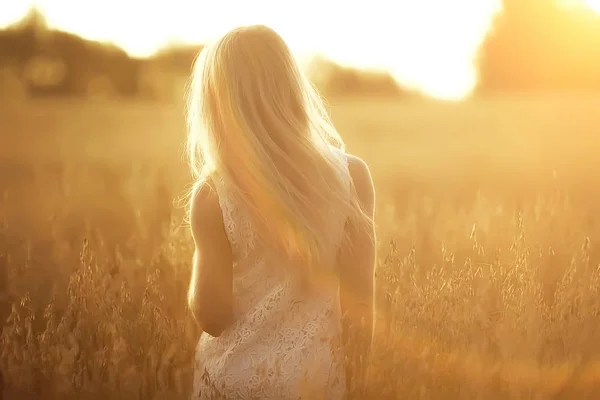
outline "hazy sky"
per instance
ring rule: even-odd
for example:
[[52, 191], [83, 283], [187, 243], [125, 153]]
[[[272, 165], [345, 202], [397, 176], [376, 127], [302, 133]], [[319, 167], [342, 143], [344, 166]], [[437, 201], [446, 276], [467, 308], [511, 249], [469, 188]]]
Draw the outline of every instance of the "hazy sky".
[[[111, 41], [121, 46], [134, 55], [147, 55], [170, 41], [202, 42], [236, 25], [259, 23], [268, 25], [277, 30], [299, 55], [320, 52], [338, 62], [355, 66], [388, 69], [402, 84], [417, 88], [437, 97], [450, 99], [464, 96], [475, 86], [474, 56], [490, 25], [492, 18], [500, 9], [500, 0], [249, 0], [171, 0], [167, 1], [137, 0], [0, 0], [0, 27], [21, 17], [31, 5], [35, 5], [44, 12], [50, 25], [96, 40]], [[585, 0], [591, 3], [599, 0]]]

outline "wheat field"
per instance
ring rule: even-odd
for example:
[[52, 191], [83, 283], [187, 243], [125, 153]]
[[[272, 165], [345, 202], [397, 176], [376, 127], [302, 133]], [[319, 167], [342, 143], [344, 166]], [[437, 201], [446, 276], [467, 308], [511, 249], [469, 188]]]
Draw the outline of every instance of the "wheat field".
[[[377, 320], [374, 355], [363, 382], [357, 382], [351, 398], [404, 399], [593, 399], [600, 397], [600, 167], [597, 155], [600, 143], [600, 96], [508, 96], [482, 99], [456, 104], [408, 100], [400, 102], [360, 99], [331, 102], [333, 120], [348, 144], [348, 150], [364, 158], [371, 167], [376, 186], [379, 247], [377, 278]], [[0, 316], [3, 326], [0, 341], [0, 366], [9, 395], [19, 399], [27, 390], [40, 399], [185, 399], [190, 395], [193, 352], [199, 333], [184, 305], [191, 261], [191, 241], [177, 201], [190, 183], [183, 155], [184, 125], [182, 105], [55, 101], [0, 106]]]

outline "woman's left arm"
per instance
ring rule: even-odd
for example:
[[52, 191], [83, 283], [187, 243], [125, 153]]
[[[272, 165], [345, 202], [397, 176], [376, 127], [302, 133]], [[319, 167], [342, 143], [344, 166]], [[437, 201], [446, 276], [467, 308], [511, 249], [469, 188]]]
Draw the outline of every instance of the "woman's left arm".
[[220, 336], [225, 329], [233, 323], [233, 258], [230, 244], [225, 231], [222, 214], [217, 194], [210, 180], [206, 180], [194, 191], [191, 204], [190, 217], [191, 229], [195, 247], [190, 285], [188, 295], [188, 305], [195, 319], [203, 331], [213, 336]]

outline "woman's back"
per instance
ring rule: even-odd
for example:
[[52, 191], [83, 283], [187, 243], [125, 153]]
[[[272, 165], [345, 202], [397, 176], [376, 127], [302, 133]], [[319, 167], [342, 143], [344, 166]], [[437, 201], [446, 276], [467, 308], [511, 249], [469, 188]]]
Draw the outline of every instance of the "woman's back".
[[[228, 195], [226, 185], [217, 179], [213, 179], [222, 212], [226, 234], [230, 242], [234, 260], [233, 275], [233, 302], [234, 324], [217, 337], [203, 334], [197, 349], [198, 363], [195, 393], [201, 398], [213, 398], [220, 395], [226, 398], [296, 399], [304, 391], [315, 391], [329, 399], [342, 398], [346, 385], [342, 362], [340, 335], [340, 308], [336, 283], [337, 251], [343, 239], [345, 219], [336, 209], [337, 204], [329, 204], [325, 226], [334, 246], [322, 266], [325, 270], [323, 276], [332, 276], [331, 285], [323, 282], [322, 289], [308, 290], [297, 276], [289, 272], [288, 260], [274, 249], [258, 243], [252, 223], [245, 214], [243, 205], [235, 204]], [[343, 173], [350, 194], [350, 178], [347, 168]]]
[[188, 303], [198, 323], [205, 332], [198, 345], [195, 395], [204, 398], [314, 398], [321, 394], [329, 399], [342, 398], [345, 386], [341, 346], [341, 308], [358, 324], [363, 320], [370, 328], [374, 255], [373, 188], [369, 170], [362, 161], [345, 154], [343, 142], [329, 119], [319, 96], [299, 67], [287, 45], [275, 32], [262, 25], [232, 30], [202, 51], [195, 65], [190, 95], [188, 147], [191, 169], [196, 181], [191, 197], [190, 219], [195, 248]]

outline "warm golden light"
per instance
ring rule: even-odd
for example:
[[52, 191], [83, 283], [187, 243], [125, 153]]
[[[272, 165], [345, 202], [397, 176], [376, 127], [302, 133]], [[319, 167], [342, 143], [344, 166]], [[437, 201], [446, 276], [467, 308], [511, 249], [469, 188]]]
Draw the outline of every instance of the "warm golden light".
[[[288, 390], [296, 398], [335, 398], [303, 390], [312, 382], [348, 383], [345, 398], [503, 399], [600, 398], [600, 193], [593, 181], [600, 182], [600, 0], [0, 0], [0, 355], [0, 399], [80, 398], [92, 393], [99, 398], [167, 398], [176, 400], [220, 397], [220, 389]], [[327, 99], [324, 111], [302, 106], [321, 105], [309, 90], [299, 90], [286, 48], [269, 30], [248, 28], [229, 36], [195, 79], [188, 79], [197, 46], [175, 48], [143, 61], [78, 37], [114, 43], [140, 59], [170, 44], [200, 44], [236, 25], [267, 24], [281, 34], [303, 63], [315, 54], [322, 63], [309, 63], [315, 85]], [[476, 84], [474, 95], [465, 102], [433, 101], [400, 90], [406, 86], [441, 99], [464, 99]], [[196, 150], [215, 172], [205, 179], [196, 175]], [[327, 151], [329, 141], [339, 144], [338, 131], [350, 156]], [[396, 86], [388, 74], [365, 73], [357, 67], [388, 71], [402, 84]], [[332, 354], [344, 355], [345, 377]], [[367, 353], [364, 338], [372, 332], [374, 345]], [[245, 398], [285, 397], [249, 392]], [[22, 23], [10, 32], [1, 28], [20, 19]], [[44, 30], [46, 24], [75, 35]], [[213, 137], [215, 146], [194, 147]], [[293, 278], [293, 270], [315, 282]], [[217, 341], [206, 337], [224, 330]], [[289, 220], [277, 229], [281, 214]], [[493, 18], [503, 3], [506, 12]]]
[[[201, 42], [222, 31], [237, 25], [263, 23], [271, 26], [281, 33], [295, 51], [301, 55], [321, 53], [341, 64], [359, 67], [389, 70], [401, 84], [439, 98], [459, 99], [468, 94], [476, 84], [473, 61], [480, 43], [489, 28], [492, 17], [500, 10], [500, 0], [464, 0], [446, 1], [436, 0], [402, 1], [374, 0], [367, 2], [347, 2], [342, 0], [289, 2], [266, 0], [253, 1], [221, 0], [201, 3], [178, 0], [166, 2], [126, 1], [108, 0], [101, 2], [74, 2], [70, 0], [36, 0], [35, 5], [44, 12], [50, 25], [93, 39], [112, 42], [121, 46], [134, 56], [146, 56], [171, 42]], [[0, 25], [16, 20], [33, 4], [28, 0], [0, 2]]]
[[600, 0], [561, 0], [561, 3], [568, 6], [582, 7], [589, 10], [594, 12], [600, 14]]
[[600, 0], [582, 0], [586, 5], [588, 7], [594, 11], [600, 14]]

